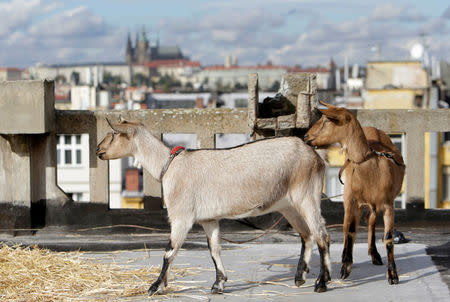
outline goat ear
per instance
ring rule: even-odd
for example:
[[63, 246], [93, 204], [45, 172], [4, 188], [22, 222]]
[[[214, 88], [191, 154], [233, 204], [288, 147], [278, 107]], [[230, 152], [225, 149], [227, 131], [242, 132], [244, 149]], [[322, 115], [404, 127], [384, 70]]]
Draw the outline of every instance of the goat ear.
[[333, 105], [325, 102], [321, 100], [319, 100], [319, 103], [329, 109], [338, 108], [340, 107], [338, 107]]
[[115, 131], [115, 130], [109, 119], [105, 117], [105, 119], [110, 127], [111, 129]]
[[321, 100], [319, 100], [319, 103], [324, 106], [328, 108], [329, 108], [333, 105], [324, 102]]
[[106, 117], [106, 120], [113, 131], [117, 133], [127, 134], [130, 138], [131, 137], [135, 134], [136, 130], [134, 126], [126, 124], [112, 124]]
[[127, 123], [127, 122], [120, 114], [119, 116], [119, 123], [122, 124]]
[[341, 121], [343, 118], [344, 117], [335, 111], [330, 109], [319, 109], [319, 111], [329, 119], [333, 121]]

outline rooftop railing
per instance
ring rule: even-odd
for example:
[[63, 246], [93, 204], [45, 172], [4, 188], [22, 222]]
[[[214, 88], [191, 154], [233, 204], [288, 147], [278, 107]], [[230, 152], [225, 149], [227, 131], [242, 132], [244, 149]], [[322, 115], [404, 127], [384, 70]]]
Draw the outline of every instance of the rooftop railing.
[[[157, 137], [161, 138], [164, 133], [183, 133], [196, 134], [196, 148], [215, 148], [216, 134], [255, 134], [255, 126], [265, 130], [273, 126], [275, 130], [274, 134], [287, 135], [283, 131], [294, 125], [305, 127], [313, 122], [316, 107], [314, 77], [309, 74], [305, 91], [298, 93], [298, 102], [303, 102], [289, 118], [282, 117], [263, 120], [255, 119], [257, 112], [256, 106], [258, 98], [257, 77], [249, 76], [249, 109], [167, 109], [127, 111], [92, 111], [54, 110], [53, 82], [6, 82], [0, 91], [0, 205], [16, 206], [28, 209], [36, 202], [45, 201], [47, 205], [63, 205], [70, 200], [56, 184], [56, 134], [78, 134], [87, 133], [89, 137], [89, 165], [90, 203], [105, 205], [109, 204], [109, 173], [108, 162], [98, 159], [95, 155], [95, 150], [98, 143], [110, 130], [105, 118], [118, 121], [120, 115], [129, 120], [140, 122]], [[405, 138], [404, 150], [406, 167], [404, 208], [409, 202], [417, 200], [423, 201], [425, 196], [425, 147], [424, 132], [450, 132], [450, 109], [416, 110], [353, 110], [362, 126], [372, 126], [389, 133], [402, 133]], [[143, 194], [152, 201], [149, 205], [150, 210], [161, 209], [161, 184], [144, 170], [143, 179]]]

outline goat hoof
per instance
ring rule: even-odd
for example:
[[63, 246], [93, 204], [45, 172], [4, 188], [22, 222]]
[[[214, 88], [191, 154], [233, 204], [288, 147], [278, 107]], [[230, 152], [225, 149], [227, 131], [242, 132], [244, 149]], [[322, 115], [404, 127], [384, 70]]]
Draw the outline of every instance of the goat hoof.
[[224, 280], [220, 280], [222, 281], [216, 281], [213, 285], [211, 289], [211, 293], [214, 294], [223, 294], [224, 290]]
[[305, 283], [306, 279], [306, 275], [309, 271], [309, 268], [305, 267], [302, 271], [297, 271], [295, 277], [295, 283], [297, 287], [299, 287]]
[[296, 277], [295, 280], [295, 284], [298, 288], [299, 287], [305, 283], [305, 280], [301, 278], [297, 279]]
[[324, 279], [325, 278], [318, 278], [315, 283], [314, 292], [320, 293], [325, 292], [327, 291], [326, 282]]
[[372, 256], [372, 263], [375, 265], [383, 265], [383, 263], [381, 257], [378, 253], [374, 254]]
[[151, 296], [152, 296], [161, 291], [159, 284], [155, 283], [153, 283], [148, 290], [148, 295]]
[[223, 290], [220, 289], [215, 287], [212, 287], [211, 289], [211, 293], [214, 294], [223, 294]]
[[341, 279], [345, 279], [349, 276], [351, 272], [352, 264], [351, 262], [346, 262], [348, 263], [343, 263], [341, 269], [340, 276], [341, 274]]
[[390, 285], [394, 285], [399, 283], [399, 279], [397, 273], [394, 271], [390, 271], [392, 272], [388, 272], [388, 281]]

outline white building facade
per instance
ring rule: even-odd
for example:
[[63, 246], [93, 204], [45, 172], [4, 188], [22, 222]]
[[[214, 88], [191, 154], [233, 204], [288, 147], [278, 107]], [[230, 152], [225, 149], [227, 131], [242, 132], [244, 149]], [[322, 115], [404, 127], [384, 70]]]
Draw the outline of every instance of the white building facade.
[[[78, 134], [76, 135], [57, 135], [57, 181], [62, 190], [72, 198], [75, 202], [90, 202], [89, 150], [89, 134]], [[120, 208], [121, 204], [122, 178], [120, 159], [109, 161], [110, 169], [110, 193], [109, 202], [110, 208]]]

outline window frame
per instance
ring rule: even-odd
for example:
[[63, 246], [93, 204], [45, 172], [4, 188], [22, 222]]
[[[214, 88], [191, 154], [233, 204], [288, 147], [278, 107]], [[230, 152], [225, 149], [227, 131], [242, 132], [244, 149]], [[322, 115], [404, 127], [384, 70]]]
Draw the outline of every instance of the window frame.
[[[57, 143], [57, 166], [62, 167], [83, 167], [83, 162], [82, 141], [81, 134], [58, 134], [56, 139]], [[69, 151], [70, 153], [70, 163], [67, 162], [67, 157]], [[78, 160], [78, 154], [79, 156], [79, 163]], [[70, 144], [69, 142], [70, 137]]]

